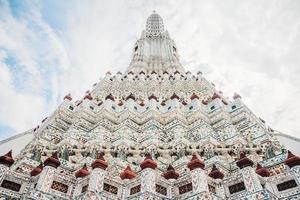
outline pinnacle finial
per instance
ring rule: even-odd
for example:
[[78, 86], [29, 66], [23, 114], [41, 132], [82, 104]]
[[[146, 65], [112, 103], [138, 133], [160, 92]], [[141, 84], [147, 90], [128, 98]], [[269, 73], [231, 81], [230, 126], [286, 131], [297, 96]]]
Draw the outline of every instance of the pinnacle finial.
[[149, 37], [157, 37], [161, 36], [161, 35], [164, 31], [164, 27], [163, 20], [160, 15], [157, 14], [155, 10], [154, 10], [152, 14], [148, 17], [146, 25], [146, 35]]
[[[131, 71], [138, 74], [141, 72], [146, 73], [154, 71], [157, 73], [168, 71], [173, 72], [173, 68], [183, 73], [184, 69], [179, 62], [179, 55], [174, 41], [170, 38], [168, 33], [165, 29], [162, 17], [158, 14], [156, 10], [153, 10], [147, 19], [145, 30], [142, 33], [141, 38], [145, 38], [142, 40], [138, 40], [135, 44], [133, 50], [133, 57], [129, 67], [127, 73]], [[143, 58], [150, 58], [151, 61], [149, 62]], [[157, 44], [157, 38], [160, 38], [158, 46]]]

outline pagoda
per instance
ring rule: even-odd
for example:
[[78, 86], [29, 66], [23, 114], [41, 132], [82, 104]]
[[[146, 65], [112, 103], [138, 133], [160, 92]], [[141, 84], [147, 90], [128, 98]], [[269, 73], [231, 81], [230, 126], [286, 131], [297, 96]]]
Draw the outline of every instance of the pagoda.
[[233, 98], [226, 97], [204, 78], [201, 72], [194, 74], [185, 70], [180, 61], [177, 47], [164, 26], [163, 19], [154, 11], [147, 19], [146, 28], [133, 46], [131, 62], [126, 70], [113, 74], [109, 72], [77, 101], [73, 100], [71, 94], [66, 95], [57, 109], [35, 129], [29, 130], [35, 136], [15, 158], [11, 151], [0, 157], [0, 199], [65, 200], [82, 200], [86, 199], [99, 200], [142, 200], [146, 199], [161, 200], [199, 200], [206, 199], [211, 200], [242, 199], [246, 200], [262, 199], [300, 199], [300, 158], [282, 146], [272, 132], [260, 118], [256, 117], [244, 103], [240, 95], [234, 94]]

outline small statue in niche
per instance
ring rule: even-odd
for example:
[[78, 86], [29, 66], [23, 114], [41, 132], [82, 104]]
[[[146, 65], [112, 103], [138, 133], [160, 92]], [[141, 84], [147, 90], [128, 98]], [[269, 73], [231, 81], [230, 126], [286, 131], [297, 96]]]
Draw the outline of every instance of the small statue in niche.
[[205, 157], [207, 159], [209, 159], [213, 157], [214, 155], [214, 146], [210, 144], [208, 144], [204, 146], [202, 154], [204, 158]]
[[170, 150], [168, 150], [166, 146], [162, 148], [157, 151], [159, 153], [159, 157], [157, 158], [160, 162], [165, 163], [170, 163], [172, 161], [172, 157], [170, 155]]
[[83, 156], [83, 153], [86, 153], [82, 151], [84, 150], [76, 149], [73, 148], [71, 153], [69, 153], [69, 161], [73, 163], [77, 163], [78, 162], [84, 157], [86, 156]]
[[127, 155], [126, 151], [127, 147], [126, 147], [122, 145], [123, 146], [119, 146], [118, 149], [117, 157], [121, 160], [126, 161], [127, 157]]
[[36, 149], [34, 150], [33, 151], [33, 156], [32, 154], [31, 159], [37, 161], [41, 161], [41, 154], [40, 150]]
[[153, 145], [150, 145], [145, 149], [147, 153], [151, 153], [149, 154], [154, 155], [157, 153], [157, 147], [156, 146], [152, 144]]
[[113, 157], [114, 152], [110, 150], [104, 150], [102, 151], [103, 155], [103, 156], [106, 161], [111, 160], [112, 160], [114, 156]]
[[271, 145], [271, 146], [267, 148], [266, 155], [267, 158], [270, 159], [268, 158], [273, 158], [275, 155], [275, 153], [273, 145]]
[[226, 152], [224, 155], [224, 156], [229, 162], [233, 162], [235, 160], [232, 156], [233, 154], [233, 152], [231, 156], [229, 152]]
[[184, 144], [181, 144], [175, 147], [178, 158], [184, 157], [185, 155], [186, 149]]
[[61, 154], [62, 159], [69, 161], [69, 152], [67, 147], [66, 146], [63, 150], [62, 155]]
[[93, 148], [91, 152], [89, 154], [90, 157], [94, 159], [96, 159], [98, 154], [98, 152], [96, 148]]
[[282, 147], [278, 141], [276, 140], [274, 141], [269, 141], [265, 146], [265, 155], [267, 159], [275, 157], [277, 155], [281, 154], [282, 152]]
[[210, 148], [205, 151], [205, 155], [207, 158], [208, 159], [212, 158], [214, 155], [214, 151]]
[[143, 159], [140, 154], [140, 150], [131, 149], [133, 150], [129, 150], [129, 153], [127, 157], [127, 161], [130, 163], [132, 163], [136, 165], [140, 163], [140, 161], [141, 163]]

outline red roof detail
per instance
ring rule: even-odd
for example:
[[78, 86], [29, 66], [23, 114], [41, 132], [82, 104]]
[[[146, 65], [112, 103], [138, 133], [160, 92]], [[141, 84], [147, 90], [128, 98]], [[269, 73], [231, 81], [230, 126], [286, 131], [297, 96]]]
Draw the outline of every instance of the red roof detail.
[[85, 99], [93, 100], [93, 98], [89, 92], [84, 98]]
[[289, 151], [288, 152], [288, 156], [284, 163], [287, 165], [291, 168], [295, 166], [300, 165], [300, 159], [299, 157], [294, 155], [294, 154]]
[[208, 100], [202, 100], [202, 104], [207, 105], [208, 104]]
[[143, 106], [141, 107], [145, 106], [145, 105], [144, 101], [141, 101], [140, 106]]
[[109, 94], [105, 99], [105, 100], [109, 100], [108, 99], [112, 101], [115, 101], [115, 99], [112, 94]]
[[56, 152], [52, 154], [52, 156], [47, 158], [44, 162], [44, 166], [50, 166], [56, 168], [59, 166], [60, 166], [60, 161], [59, 161], [57, 156], [57, 152]]
[[132, 179], [136, 177], [136, 175], [132, 170], [130, 166], [129, 165], [120, 173], [120, 177], [123, 181], [125, 179], [130, 179], [128, 180]]
[[270, 173], [269, 170], [263, 167], [258, 163], [256, 169], [256, 173], [263, 177], [269, 177]]
[[187, 105], [187, 102], [186, 101], [182, 101], [183, 106], [184, 105]]
[[167, 170], [163, 175], [165, 179], [178, 179], [179, 175], [179, 173], [175, 171], [175, 170], [172, 165], [169, 165], [167, 169]]
[[118, 104], [118, 106], [122, 106], [123, 104], [123, 102], [121, 100]]
[[104, 158], [102, 153], [100, 153], [97, 158], [91, 165], [92, 169], [99, 168], [105, 170], [107, 170], [105, 169], [109, 166], [108, 165]]
[[235, 93], [234, 94], [233, 99], [235, 100], [241, 98], [241, 96], [239, 94]]
[[86, 165], [86, 163], [82, 168], [75, 173], [75, 177], [78, 178], [83, 178], [89, 175], [90, 174]]
[[212, 97], [213, 100], [218, 98], [221, 99], [220, 95], [216, 93], [214, 93]]
[[0, 164], [10, 167], [12, 164], [13, 166], [14, 160], [12, 157], [12, 150], [9, 151], [9, 152], [2, 156], [0, 156]]
[[43, 164], [41, 162], [41, 164], [34, 168], [30, 173], [31, 176], [36, 176], [42, 172], [43, 168]]
[[157, 164], [152, 158], [151, 154], [149, 153], [147, 154], [146, 155], [146, 156], [144, 160], [140, 165], [140, 166], [142, 170], [148, 168], [155, 169], [157, 168]]
[[199, 159], [195, 153], [192, 155], [192, 158], [188, 164], [187, 163], [187, 167], [191, 170], [195, 170], [193, 169], [199, 168], [204, 169], [205, 165], [204, 162]]
[[64, 97], [64, 100], [67, 100], [72, 101], [72, 98], [70, 93], [68, 94]]
[[167, 105], [166, 104], [165, 101], [162, 101], [161, 104], [163, 106]]
[[130, 99], [134, 100], [135, 102], [135, 98], [133, 94], [131, 93], [126, 99], [126, 101]]
[[244, 152], [241, 152], [240, 155], [240, 159], [236, 162], [237, 166], [241, 169], [249, 166], [253, 166], [254, 164], [252, 160], [251, 160], [247, 157], [246, 156]]
[[147, 98], [150, 99], [148, 100], [155, 99], [157, 101], [158, 101], [157, 97], [153, 94]]
[[190, 100], [199, 99], [199, 96], [194, 93], [193, 93], [191, 97], [189, 98], [192, 99]]
[[215, 179], [223, 179], [224, 175], [216, 166], [217, 165], [213, 165], [211, 172], [210, 171], [209, 176]]
[[288, 150], [288, 155], [287, 159], [289, 159], [295, 157], [295, 156], [292, 152]]
[[181, 98], [179, 96], [174, 93], [173, 94], [170, 98], [171, 100], [175, 99], [175, 98], [179, 100]]

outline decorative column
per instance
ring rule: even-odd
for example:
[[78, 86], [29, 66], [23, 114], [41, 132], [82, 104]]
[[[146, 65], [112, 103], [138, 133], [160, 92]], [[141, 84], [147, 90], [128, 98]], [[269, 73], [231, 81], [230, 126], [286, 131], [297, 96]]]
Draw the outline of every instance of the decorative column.
[[208, 175], [209, 176], [214, 179], [215, 179], [218, 184], [217, 185], [216, 190], [216, 194], [221, 197], [225, 198], [225, 192], [222, 182], [221, 182], [224, 177], [224, 174], [217, 168], [215, 164], [213, 164], [211, 171]]
[[253, 161], [246, 157], [245, 153], [243, 152], [240, 153], [240, 158], [236, 163], [239, 168], [240, 168], [240, 172], [242, 175], [246, 190], [249, 192], [255, 192], [259, 191], [263, 189], [261, 185], [258, 177], [254, 169], [253, 170], [253, 165], [254, 165]]
[[296, 177], [297, 177], [298, 181], [300, 181], [300, 158], [289, 151], [288, 150], [288, 154], [287, 158], [284, 163], [294, 172]]
[[170, 164], [167, 169], [167, 171], [163, 173], [163, 176], [164, 178], [170, 180], [168, 179], [174, 180], [178, 179], [179, 175], [179, 174], [174, 168], [171, 164]]
[[82, 190], [85, 185], [83, 185], [83, 178], [89, 175], [90, 174], [86, 165], [85, 163], [84, 166], [75, 173], [76, 181], [77, 179], [76, 184], [73, 192], [73, 196], [75, 197], [81, 194], [82, 192]]
[[0, 183], [2, 182], [10, 167], [11, 166], [14, 164], [14, 159], [12, 157], [12, 150], [9, 151], [9, 152], [4, 155], [0, 157]]
[[130, 193], [128, 189], [127, 187], [126, 189], [126, 185], [127, 181], [128, 181], [136, 177], [136, 173], [133, 171], [129, 165], [127, 165], [127, 166], [120, 174], [120, 178], [125, 181], [123, 182], [126, 184], [123, 184], [122, 199], [126, 199], [126, 197], [128, 197]]
[[145, 160], [140, 164], [140, 166], [142, 170], [141, 175], [142, 179], [141, 186], [141, 192], [146, 192], [155, 193], [155, 181], [156, 177], [155, 170], [157, 168], [157, 164], [152, 158], [150, 154], [148, 153], [146, 156]]
[[91, 173], [89, 182], [88, 191], [99, 193], [103, 191], [104, 177], [105, 179], [106, 173], [106, 169], [108, 166], [108, 165], [103, 156], [101, 152], [99, 155], [98, 153], [98, 158], [91, 164], [92, 168], [93, 169]]
[[36, 189], [42, 192], [47, 193], [48, 193], [50, 188], [53, 181], [53, 176], [54, 178], [55, 172], [57, 167], [60, 166], [60, 162], [58, 159], [57, 154], [56, 152], [52, 154], [52, 156], [47, 158], [44, 162], [44, 167], [42, 171], [40, 172], [40, 176], [38, 181], [37, 184]]
[[187, 166], [190, 170], [190, 174], [192, 179], [193, 191], [194, 195], [195, 194], [203, 192], [209, 192], [207, 178], [204, 169], [205, 165], [204, 162], [199, 159], [195, 153], [194, 153], [191, 160], [187, 165]]

